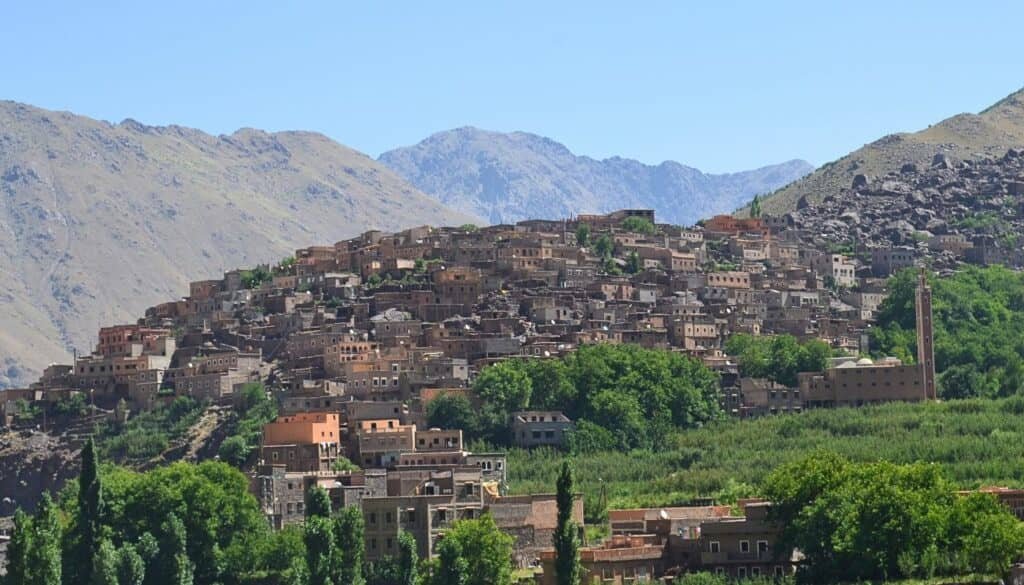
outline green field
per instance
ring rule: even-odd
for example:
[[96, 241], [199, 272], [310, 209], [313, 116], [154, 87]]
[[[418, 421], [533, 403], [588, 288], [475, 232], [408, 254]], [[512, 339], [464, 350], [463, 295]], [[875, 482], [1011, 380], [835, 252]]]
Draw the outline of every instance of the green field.
[[[601, 520], [605, 508], [677, 506], [705, 496], [732, 503], [739, 497], [758, 495], [760, 481], [774, 468], [819, 450], [834, 451], [856, 461], [886, 460], [898, 463], [921, 461], [940, 463], [951, 482], [966, 489], [987, 485], [1024, 486], [1024, 396], [998, 400], [962, 400], [940, 403], [892, 404], [854, 409], [821, 410], [750, 420], [729, 420], [666, 436], [663, 449], [574, 455], [579, 487], [584, 492], [588, 521]], [[510, 492], [514, 493], [553, 492], [560, 461], [568, 455], [548, 450], [509, 451]]]

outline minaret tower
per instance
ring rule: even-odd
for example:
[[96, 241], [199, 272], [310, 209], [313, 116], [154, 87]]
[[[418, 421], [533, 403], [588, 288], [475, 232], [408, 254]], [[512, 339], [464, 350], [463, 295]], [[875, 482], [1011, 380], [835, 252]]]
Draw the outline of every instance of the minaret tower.
[[926, 276], [926, 272], [923, 267], [919, 273], [915, 297], [917, 345], [917, 357], [918, 365], [921, 370], [921, 376], [926, 400], [937, 400], [935, 375], [933, 327], [932, 292]]

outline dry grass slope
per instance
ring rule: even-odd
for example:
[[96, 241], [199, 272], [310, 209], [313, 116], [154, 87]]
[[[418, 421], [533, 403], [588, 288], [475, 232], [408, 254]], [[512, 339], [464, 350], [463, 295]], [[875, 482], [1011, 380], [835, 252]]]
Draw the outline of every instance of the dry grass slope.
[[391, 230], [425, 224], [458, 224], [474, 220], [427, 197], [376, 161], [314, 132], [271, 133], [245, 128], [230, 135], [214, 136], [181, 126], [154, 127], [127, 120], [117, 125], [67, 113], [48, 111], [12, 102], [0, 102], [0, 271], [5, 283], [0, 292], [0, 384], [24, 383], [49, 362], [69, 359], [71, 348], [90, 349], [98, 324], [134, 320], [147, 306], [182, 295], [189, 281], [218, 275], [225, 269], [277, 260], [301, 246], [338, 241], [372, 227]]

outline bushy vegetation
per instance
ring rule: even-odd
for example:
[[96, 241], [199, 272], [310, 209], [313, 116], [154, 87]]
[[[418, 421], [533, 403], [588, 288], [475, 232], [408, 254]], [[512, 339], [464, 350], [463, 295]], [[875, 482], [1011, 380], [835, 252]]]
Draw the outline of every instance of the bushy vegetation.
[[586, 345], [563, 359], [506, 360], [483, 369], [474, 382], [473, 390], [482, 402], [481, 408], [475, 410], [464, 397], [442, 396], [428, 406], [430, 425], [446, 428], [462, 428], [469, 439], [484, 439], [498, 445], [510, 445], [509, 425], [511, 413], [523, 410], [559, 410], [578, 423], [571, 442], [576, 450], [585, 452], [615, 449], [652, 448], [676, 429], [695, 427], [721, 417], [717, 375], [695, 360], [675, 353], [621, 344]]
[[272, 531], [243, 473], [221, 462], [177, 463], [142, 473], [115, 466], [101, 467], [92, 440], [82, 450], [81, 475], [65, 487], [56, 503], [45, 493], [34, 518], [18, 510], [0, 581], [1, 585], [79, 585], [343, 585], [445, 585], [511, 585], [512, 538], [500, 531], [490, 516], [456, 522], [446, 533], [441, 559], [419, 561], [414, 540], [407, 534], [399, 534], [397, 555], [369, 563], [365, 559], [363, 515], [357, 506], [331, 512], [327, 492], [314, 487], [305, 525]]
[[179, 397], [167, 404], [131, 417], [125, 424], [105, 423], [99, 428], [98, 445], [100, 452], [104, 458], [122, 462], [137, 462], [147, 460], [157, 456], [167, 450], [172, 441], [182, 436], [201, 416], [204, 405], [188, 397]]
[[782, 547], [798, 549], [806, 556], [800, 568], [799, 580], [809, 582], [831, 582], [956, 575], [975, 572], [1003, 574], [1024, 551], [1024, 526], [991, 494], [956, 495], [954, 486], [943, 477], [941, 466], [923, 463], [900, 465], [884, 462], [855, 463], [834, 454], [821, 453], [776, 469], [765, 481], [765, 494], [774, 504], [771, 512], [783, 527]]
[[[984, 397], [1001, 397], [1020, 393], [1024, 387], [1024, 336], [1019, 335], [1024, 328], [1024, 274], [999, 267], [969, 267], [948, 278], [931, 278], [933, 297], [935, 361], [940, 396], [945, 398]], [[872, 330], [872, 347], [882, 354], [892, 355], [913, 363], [917, 348], [915, 325], [915, 289], [918, 275], [912, 270], [905, 270], [890, 280], [890, 295], [880, 308], [877, 327]]]
[[801, 372], [812, 372], [825, 370], [829, 358], [834, 355], [832, 348], [825, 342], [814, 339], [802, 343], [790, 335], [766, 336], [754, 336], [747, 334], [735, 334], [726, 341], [725, 350], [727, 354], [738, 359], [742, 377], [765, 378], [792, 387], [797, 386], [797, 374]]
[[238, 419], [234, 425], [231, 433], [222, 443], [218, 452], [220, 459], [238, 467], [242, 467], [258, 447], [260, 443], [264, 425], [274, 420], [278, 412], [276, 402], [268, 396], [263, 385], [259, 383], [251, 383], [243, 386], [237, 408]]
[[249, 289], [257, 288], [264, 283], [272, 280], [273, 274], [266, 268], [262, 266], [258, 266], [250, 270], [244, 270], [240, 272], [241, 283], [244, 288]]
[[624, 230], [645, 235], [653, 235], [657, 230], [656, 226], [649, 220], [645, 218], [632, 216], [634, 217], [628, 217], [621, 222], [620, 227]]
[[[714, 497], [726, 503], [741, 497], [760, 495], [767, 473], [780, 466], [803, 458], [821, 448], [859, 462], [886, 460], [894, 463], [941, 462], [949, 481], [961, 488], [974, 488], [986, 485], [1024, 486], [1024, 396], [998, 400], [966, 400], [941, 403], [891, 404], [851, 409], [824, 409], [750, 420], [721, 420], [696, 429], [667, 434], [651, 449], [573, 454], [578, 490], [585, 495], [585, 509], [589, 520], [600, 520], [605, 508], [619, 508], [678, 505], [703, 497]], [[558, 476], [561, 463], [568, 455], [551, 450], [510, 450], [508, 463], [510, 488], [513, 493], [532, 493], [549, 489]]]

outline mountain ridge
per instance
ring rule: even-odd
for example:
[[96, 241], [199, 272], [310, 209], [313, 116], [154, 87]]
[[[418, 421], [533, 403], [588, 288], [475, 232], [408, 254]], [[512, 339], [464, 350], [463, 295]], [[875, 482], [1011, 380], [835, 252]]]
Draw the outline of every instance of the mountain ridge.
[[601, 159], [575, 154], [566, 146], [550, 138], [524, 131], [499, 132], [464, 126], [435, 133], [414, 145], [391, 150], [381, 154], [378, 159], [421, 190], [454, 208], [486, 218], [493, 223], [507, 223], [536, 217], [559, 218], [574, 213], [605, 212], [624, 207], [653, 207], [662, 221], [686, 224], [717, 213], [732, 211], [757, 194], [764, 194], [812, 170], [810, 163], [797, 159], [746, 171], [713, 174], [670, 160], [652, 165], [618, 155]]
[[957, 159], [974, 159], [1002, 156], [1008, 149], [1024, 145], [1024, 88], [1008, 95], [976, 114], [961, 112], [915, 132], [899, 132], [886, 135], [818, 168], [815, 172], [778, 190], [762, 200], [762, 211], [779, 214], [797, 209], [801, 203], [819, 203], [826, 197], [849, 187], [856, 175], [879, 176], [898, 171], [904, 164], [930, 165], [935, 155], [940, 154]]
[[465, 223], [477, 219], [451, 210], [424, 195], [378, 162], [315, 131], [268, 132], [248, 127], [216, 136], [181, 125], [151, 126], [128, 117], [117, 123], [0, 100], [0, 273], [8, 283], [0, 295], [4, 326], [0, 332], [0, 386], [31, 380], [48, 362], [68, 359], [72, 348], [89, 349], [99, 321], [132, 320], [151, 302], [178, 295], [191, 279], [237, 266], [275, 261], [310, 241], [336, 241], [373, 227], [394, 230], [427, 223]]

